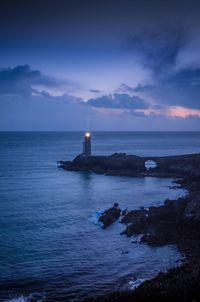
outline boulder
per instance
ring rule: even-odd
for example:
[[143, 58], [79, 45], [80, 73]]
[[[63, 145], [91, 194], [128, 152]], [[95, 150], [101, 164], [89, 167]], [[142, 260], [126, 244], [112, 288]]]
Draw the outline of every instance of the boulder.
[[103, 223], [103, 228], [107, 228], [110, 225], [114, 223], [120, 216], [121, 211], [119, 207], [118, 208], [118, 203], [115, 203], [114, 206], [105, 211], [99, 218], [99, 221]]

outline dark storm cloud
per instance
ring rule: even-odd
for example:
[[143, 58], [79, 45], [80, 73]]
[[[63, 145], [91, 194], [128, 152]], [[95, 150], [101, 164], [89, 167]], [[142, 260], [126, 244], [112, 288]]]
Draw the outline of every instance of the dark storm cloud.
[[1, 69], [0, 72], [0, 94], [17, 94], [28, 95], [31, 93], [32, 87], [31, 89], [31, 84], [35, 83], [41, 75], [39, 71], [32, 71], [28, 65], [23, 65], [25, 66], [18, 66], [12, 69], [12, 68]]
[[127, 94], [119, 94], [115, 93], [114, 95], [105, 95], [101, 97], [93, 99], [88, 100], [87, 104], [93, 107], [101, 108], [105, 108], [124, 109], [146, 109], [150, 108], [150, 104], [141, 98], [137, 96], [131, 96]]
[[[29, 44], [34, 50], [45, 45], [47, 51], [51, 53], [51, 49], [62, 47], [71, 48], [76, 47], [82, 51], [84, 47], [90, 47], [94, 46], [106, 48], [109, 42], [114, 38], [118, 39], [119, 45], [123, 39], [130, 33], [132, 42], [142, 43], [138, 39], [137, 34], [143, 28], [144, 43], [153, 41], [156, 37], [152, 36], [151, 41], [145, 36], [145, 31], [151, 27], [160, 28], [174, 22], [179, 23], [181, 28], [185, 23], [191, 23], [198, 22], [198, 11], [200, 7], [199, 1], [170, 0], [166, 1], [162, 0], [156, 1], [140, 0], [111, 0], [107, 1], [81, 0], [31, 0], [27, 1], [23, 0], [14, 1], [9, 0], [1, 2], [0, 11], [0, 38], [5, 42], [5, 47], [11, 44], [20, 47], [25, 47]], [[166, 55], [173, 60], [173, 51]], [[160, 37], [160, 48], [164, 43]], [[178, 48], [179, 38], [178, 34], [176, 43]], [[35, 44], [37, 40], [41, 44]], [[167, 34], [166, 39], [170, 39]], [[161, 49], [159, 53], [163, 53]]]
[[153, 71], [156, 74], [162, 72], [168, 72], [170, 68], [172, 68], [176, 62], [177, 56], [179, 52], [184, 46], [186, 42], [186, 34], [183, 29], [175, 28], [156, 28], [149, 30], [145, 28], [145, 31], [136, 33], [136, 34], [129, 37], [128, 42], [129, 46], [132, 50], [135, 55], [139, 57], [141, 64]]
[[181, 106], [193, 109], [200, 109], [200, 68], [192, 69], [194, 68], [186, 68], [172, 73], [156, 83], [155, 85], [139, 85], [135, 88], [135, 92], [142, 92], [156, 99], [161, 103], [166, 105], [177, 106]]
[[[199, 97], [200, 93], [198, 65], [187, 64], [192, 58], [191, 50], [187, 51], [187, 61], [184, 52], [193, 40], [200, 41], [199, 27], [200, 21], [199, 15], [200, 1], [190, 0], [103, 0], [99, 1], [89, 0], [21, 0], [15, 1], [7, 0], [0, 3], [0, 57], [5, 67], [11, 64], [19, 67], [0, 69], [0, 98], [1, 102], [0, 119], [1, 129], [15, 129], [16, 124], [19, 129], [34, 129], [38, 127], [42, 129], [74, 129], [87, 128], [86, 122], [90, 117], [100, 130], [103, 124], [104, 130], [111, 129], [116, 130], [116, 124], [119, 129], [147, 130], [182, 129], [182, 124], [178, 127], [169, 116], [163, 124], [164, 116], [156, 118], [157, 114], [146, 117], [143, 112], [134, 112], [138, 109], [156, 109], [179, 105], [192, 108], [199, 108]], [[102, 94], [103, 90], [111, 93], [121, 83], [125, 83], [117, 90], [115, 95], [109, 95], [89, 100], [87, 104], [75, 97], [65, 94], [59, 97], [53, 96], [52, 91], [69, 91], [67, 87], [72, 85], [74, 95], [80, 95], [84, 92]], [[75, 81], [83, 81], [84, 90], [69, 81], [63, 82], [53, 77], [45, 76], [40, 70], [46, 70], [52, 74], [60, 74], [64, 77], [71, 78]], [[182, 118], [184, 129], [196, 129], [199, 124], [199, 119], [195, 124]], [[19, 65], [27, 61], [32, 66], [40, 66], [38, 70], [32, 70], [28, 65]], [[146, 101], [153, 98], [157, 101], [158, 106], [153, 106]], [[118, 109], [109, 112], [115, 111], [111, 118], [107, 113], [110, 109]], [[145, 123], [141, 123], [141, 116], [145, 116]], [[136, 87], [130, 87], [133, 80], [134, 85], [141, 83]], [[118, 117], [116, 112], [126, 112]], [[138, 115], [139, 123], [133, 124]], [[101, 111], [94, 108], [106, 108]]]
[[168, 78], [168, 83], [170, 83], [176, 85], [189, 85], [192, 87], [199, 86], [200, 84], [200, 68], [186, 68], [174, 73]]
[[[155, 99], [160, 105], [167, 106], [180, 106], [195, 109], [200, 109], [200, 56], [193, 56], [194, 49], [190, 46], [195, 42], [196, 50], [200, 47], [200, 38], [197, 21], [194, 16], [194, 23], [189, 17], [184, 24], [184, 22], [178, 25], [174, 23], [162, 24], [159, 28], [155, 28], [155, 24], [144, 31], [139, 30], [128, 38], [128, 44], [133, 55], [140, 63], [143, 68], [149, 70], [151, 73], [151, 79], [144, 84], [140, 83], [134, 90], [135, 93], [143, 93], [146, 98], [150, 97]], [[124, 90], [132, 92], [129, 87]]]
[[55, 78], [44, 75], [39, 71], [37, 70], [32, 70], [29, 65], [20, 65], [14, 68], [8, 68], [0, 69], [0, 94], [17, 94], [27, 96], [31, 94], [31, 93], [36, 91], [33, 88], [34, 85], [40, 85], [50, 87], [58, 87], [64, 84], [64, 82], [60, 80], [55, 79]]

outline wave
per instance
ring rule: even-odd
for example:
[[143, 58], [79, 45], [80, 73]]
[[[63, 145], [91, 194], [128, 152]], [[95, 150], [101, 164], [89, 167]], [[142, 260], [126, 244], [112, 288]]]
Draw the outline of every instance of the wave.
[[22, 296], [18, 296], [20, 297], [11, 298], [5, 301], [8, 302], [27, 302], [27, 297]]
[[95, 212], [90, 218], [89, 221], [94, 224], [99, 226], [103, 227], [103, 223], [99, 221], [99, 217], [102, 215], [103, 211], [98, 210], [96, 211]]
[[130, 290], [134, 290], [136, 288], [142, 283], [148, 279], [137, 278], [139, 279], [129, 281], [128, 284], [129, 284], [129, 288]]
[[27, 296], [22, 295], [10, 298], [5, 301], [6, 302], [43, 302], [47, 299], [46, 298], [44, 295], [37, 293], [33, 293]]

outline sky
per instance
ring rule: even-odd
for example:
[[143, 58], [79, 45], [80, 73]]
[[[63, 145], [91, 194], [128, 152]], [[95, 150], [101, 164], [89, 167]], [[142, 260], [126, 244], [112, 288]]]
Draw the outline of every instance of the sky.
[[100, 0], [40, 0], [12, 1], [1, 1], [0, 8], [0, 131], [19, 130], [33, 131], [38, 130], [50, 131], [63, 130], [69, 131], [73, 130], [136, 131], [200, 131], [200, 1], [194, 0], [183, 1], [177, 0]]

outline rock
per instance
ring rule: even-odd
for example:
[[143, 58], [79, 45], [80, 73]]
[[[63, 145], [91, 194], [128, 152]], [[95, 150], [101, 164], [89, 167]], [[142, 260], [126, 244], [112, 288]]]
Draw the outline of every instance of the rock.
[[142, 243], [146, 243], [152, 246], [162, 246], [166, 244], [169, 244], [170, 239], [168, 235], [165, 234], [165, 236], [161, 233], [158, 232], [154, 234], [149, 233], [144, 235], [141, 237], [141, 241]]
[[144, 209], [140, 209], [142, 210], [134, 210], [124, 213], [124, 215], [121, 220], [120, 222], [123, 223], [127, 224], [128, 223], [133, 223], [141, 221], [141, 220], [146, 218], [146, 213], [147, 215], [148, 211]]
[[124, 157], [128, 155], [125, 153], [119, 152], [121, 153], [115, 153], [110, 156], [113, 157], [118, 157], [116, 158], [120, 157]]
[[170, 301], [177, 302], [196, 302], [200, 301], [200, 265], [199, 261], [193, 261], [171, 269], [166, 272], [162, 272], [152, 279], [143, 282], [134, 290], [117, 291], [112, 293], [109, 293], [103, 296], [87, 298], [83, 302], [147, 302], [152, 301], [156, 302], [159, 301], [166, 302]]
[[[124, 153], [115, 153], [110, 156], [84, 156], [81, 154], [76, 157], [73, 161], [59, 161], [59, 167], [71, 171], [92, 171], [101, 174], [114, 175], [139, 176], [143, 177], [148, 176], [173, 177], [176, 178], [185, 176], [191, 178], [200, 178], [200, 154], [182, 155], [177, 156], [155, 157], [141, 157], [133, 155], [128, 155]], [[151, 169], [147, 170], [145, 166], [145, 162], [149, 160], [155, 161], [157, 165], [153, 170]], [[188, 180], [188, 185], [192, 184]], [[196, 183], [198, 186], [199, 180]]]
[[127, 210], [125, 209], [126, 210], [122, 210], [121, 215], [123, 216], [127, 214]]
[[124, 254], [128, 254], [130, 252], [126, 250], [124, 251], [123, 249], [121, 253]]
[[109, 225], [113, 224], [113, 222], [117, 220], [120, 216], [121, 211], [120, 208], [119, 208], [117, 203], [115, 203], [113, 207], [107, 210], [99, 217], [99, 221], [103, 223], [103, 228], [107, 228]]
[[[121, 233], [130, 236], [137, 234], [142, 234], [141, 243], [146, 243], [153, 246], [157, 245], [174, 244], [183, 252], [187, 263], [173, 269], [168, 272], [161, 273], [153, 279], [145, 282], [139, 286], [137, 290], [133, 292], [114, 293], [110, 298], [100, 299], [96, 301], [113, 301], [117, 302], [126, 301], [194, 301], [200, 301], [200, 215], [200, 153], [196, 154], [164, 157], [143, 157], [128, 155], [121, 153], [116, 153], [111, 156], [93, 156], [87, 157], [79, 156], [70, 162], [59, 161], [60, 167], [67, 170], [82, 171], [92, 171], [108, 175], [121, 175], [142, 177], [146, 176], [169, 177], [176, 178], [176, 183], [187, 189], [189, 193], [186, 198], [180, 198], [177, 200], [166, 200], [163, 206], [155, 207], [151, 207], [147, 210], [142, 208], [138, 210], [122, 212], [121, 223], [127, 224], [125, 230]], [[113, 207], [104, 212], [99, 219], [105, 228], [112, 224], [114, 221], [120, 217], [120, 210], [116, 202]], [[152, 160], [156, 162], [157, 165], [153, 171], [145, 169], [145, 161]], [[129, 251], [122, 251], [125, 255]]]
[[188, 202], [184, 213], [187, 218], [198, 220], [200, 221], [200, 194], [198, 194], [189, 202]]

